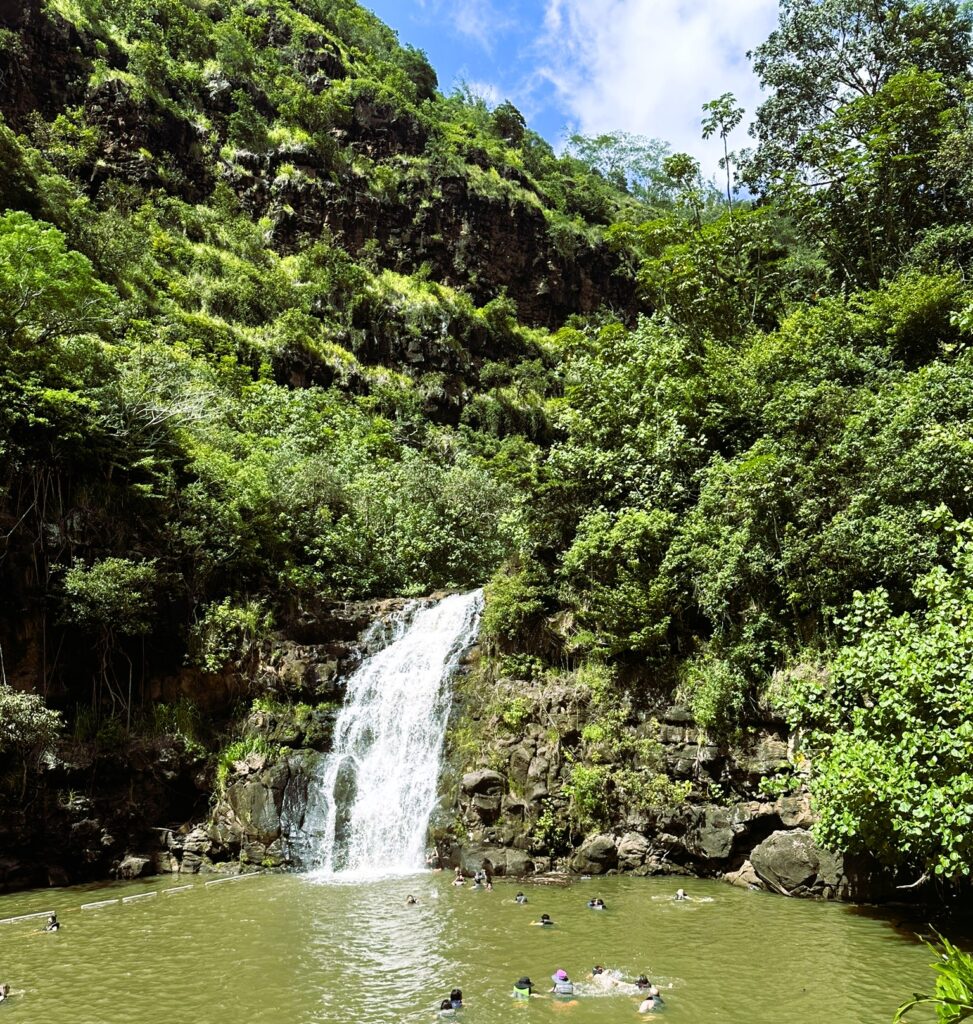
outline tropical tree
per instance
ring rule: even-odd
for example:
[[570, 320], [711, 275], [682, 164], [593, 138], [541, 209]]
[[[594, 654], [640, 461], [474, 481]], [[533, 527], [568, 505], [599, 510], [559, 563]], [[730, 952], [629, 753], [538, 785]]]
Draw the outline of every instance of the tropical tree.
[[[946, 82], [959, 83], [968, 76], [973, 53], [973, 13], [966, 3], [948, 0], [781, 0], [778, 28], [749, 54], [756, 73], [769, 96], [758, 108], [751, 132], [758, 145], [746, 165], [744, 179], [754, 188], [766, 192], [773, 183], [795, 174], [815, 176], [815, 146], [817, 130], [851, 101], [875, 97], [893, 77], [909, 68], [941, 75]], [[845, 142], [849, 147], [859, 142], [858, 125], [845, 125]]]
[[703, 110], [707, 115], [702, 122], [703, 138], [707, 139], [718, 133], [723, 142], [724, 155], [719, 164], [726, 171], [727, 181], [726, 189], [728, 210], [732, 216], [731, 172], [730, 157], [728, 146], [728, 136], [741, 122], [744, 112], [744, 108], [737, 106], [734, 95], [728, 91], [715, 99], [703, 104]]

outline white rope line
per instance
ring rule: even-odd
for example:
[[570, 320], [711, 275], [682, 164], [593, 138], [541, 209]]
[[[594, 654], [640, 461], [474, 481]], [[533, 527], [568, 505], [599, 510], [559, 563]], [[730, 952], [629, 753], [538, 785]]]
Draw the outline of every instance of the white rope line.
[[160, 895], [173, 895], [197, 889], [207, 888], [225, 883], [236, 882], [250, 878], [263, 877], [263, 871], [250, 871], [242, 874], [213, 879], [200, 884], [195, 883], [142, 893], [85, 903], [75, 908], [64, 908], [60, 910], [46, 910], [0, 919], [0, 926], [14, 924], [64, 913], [74, 910], [91, 910], [119, 904], [128, 904], [158, 897]]

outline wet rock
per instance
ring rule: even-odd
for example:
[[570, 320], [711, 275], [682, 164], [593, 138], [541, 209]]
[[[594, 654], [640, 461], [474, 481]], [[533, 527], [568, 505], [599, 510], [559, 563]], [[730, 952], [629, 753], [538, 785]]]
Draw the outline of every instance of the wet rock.
[[573, 871], [590, 874], [603, 874], [616, 868], [618, 864], [618, 853], [614, 837], [607, 834], [601, 834], [593, 837], [585, 841], [571, 860], [571, 867]]
[[651, 852], [651, 845], [645, 837], [637, 833], [628, 833], [621, 838], [617, 845], [617, 857], [619, 869], [633, 870], [643, 865]]
[[488, 769], [484, 769], [464, 774], [462, 781], [462, 790], [469, 794], [492, 795], [499, 795], [505, 788], [506, 782], [503, 776], [496, 772]]
[[739, 869], [725, 873], [722, 879], [730, 884], [740, 888], [755, 889], [762, 889], [766, 887], [750, 861], [746, 859]]
[[500, 795], [489, 795], [478, 793], [473, 796], [472, 806], [480, 819], [485, 823], [491, 824], [495, 822], [499, 816], [501, 808], [502, 799]]
[[236, 783], [227, 788], [227, 801], [234, 814], [239, 821], [245, 835], [255, 837], [264, 844], [271, 843], [280, 836], [282, 803], [288, 775], [287, 764], [278, 764], [255, 778]]
[[535, 869], [535, 864], [533, 859], [529, 856], [527, 852], [519, 849], [508, 849], [506, 851], [504, 866], [504, 874], [508, 876], [525, 876], [533, 873]]
[[530, 770], [534, 757], [533, 744], [529, 745], [525, 743], [515, 747], [510, 756], [508, 772], [511, 783], [522, 788], [526, 786], [530, 775]]
[[127, 855], [117, 867], [116, 874], [118, 878], [128, 880], [140, 878], [153, 873], [153, 859], [147, 856]]
[[801, 829], [786, 831], [777, 831], [751, 852], [750, 859], [757, 876], [772, 890], [784, 895], [799, 896], [824, 895], [828, 889], [833, 891], [838, 885], [843, 874], [841, 860], [836, 854], [818, 848], [810, 832]]
[[706, 860], [720, 860], [728, 858], [732, 852], [737, 831], [739, 827], [734, 824], [733, 813], [729, 808], [711, 806], [706, 808], [700, 825], [691, 835], [687, 846], [692, 853]]

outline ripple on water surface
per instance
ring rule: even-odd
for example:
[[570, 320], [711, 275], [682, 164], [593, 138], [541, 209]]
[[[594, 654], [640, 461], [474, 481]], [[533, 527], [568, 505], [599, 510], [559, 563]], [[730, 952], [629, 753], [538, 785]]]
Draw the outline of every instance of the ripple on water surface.
[[[274, 875], [206, 888], [199, 880], [191, 890], [82, 912], [79, 904], [171, 888], [174, 882], [36, 892], [0, 897], [0, 917], [54, 908], [64, 924], [59, 934], [42, 933], [43, 920], [0, 926], [0, 978], [21, 993], [0, 1009], [8, 1020], [44, 1024], [167, 1024], [176, 1019], [213, 1024], [378, 1024], [436, 1020], [435, 1008], [452, 987], [462, 987], [467, 1005], [459, 1019], [467, 1024], [499, 1024], [514, 1019], [595, 1024], [639, 1019], [636, 998], [625, 989], [607, 994], [591, 985], [591, 965], [602, 963], [630, 981], [643, 970], [664, 990], [666, 1024], [800, 1024], [825, 1018], [834, 1024], [887, 1024], [901, 998], [929, 984], [928, 952], [885, 920], [835, 905], [803, 903], [696, 881], [690, 891], [701, 900], [678, 904], [669, 899], [678, 882], [658, 879], [594, 879], [565, 886], [498, 882], [493, 892], [452, 887], [448, 873], [431, 873], [369, 881]], [[563, 967], [580, 986], [572, 1005], [539, 998], [521, 1006], [509, 999], [513, 982], [526, 973], [545, 992], [555, 969]], [[590, 912], [585, 902], [596, 894], [606, 899], [607, 912]], [[530, 926], [544, 911], [557, 923], [550, 929]], [[530, 903], [519, 907], [511, 897], [522, 887]], [[419, 903], [405, 905], [411, 892]]]

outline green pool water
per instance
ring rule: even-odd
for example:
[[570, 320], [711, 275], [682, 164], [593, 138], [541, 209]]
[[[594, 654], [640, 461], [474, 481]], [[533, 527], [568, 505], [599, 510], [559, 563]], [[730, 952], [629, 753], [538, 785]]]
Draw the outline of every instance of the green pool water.
[[[897, 918], [837, 905], [793, 901], [699, 881], [688, 887], [697, 901], [673, 903], [676, 879], [584, 879], [565, 885], [522, 884], [530, 904], [515, 905], [516, 884], [499, 881], [493, 892], [454, 888], [445, 872], [356, 884], [327, 884], [303, 876], [265, 876], [207, 887], [200, 878], [189, 891], [165, 894], [174, 880], [15, 894], [0, 897], [0, 918], [53, 908], [64, 925], [55, 935], [42, 933], [43, 919], [0, 926], [0, 978], [18, 994], [0, 1006], [0, 1019], [38, 1024], [161, 1024], [186, 1021], [213, 1024], [320, 1024], [436, 1021], [438, 1003], [454, 985], [462, 988], [467, 1006], [457, 1018], [463, 1024], [497, 1024], [508, 1021], [637, 1022], [637, 998], [623, 992], [607, 994], [585, 981], [595, 962], [615, 969], [630, 981], [643, 970], [660, 986], [668, 1006], [653, 1017], [669, 1024], [888, 1024], [897, 1004], [911, 992], [929, 988], [928, 951]], [[524, 973], [545, 990], [555, 969], [564, 968], [579, 985], [579, 995], [570, 1005], [545, 998], [519, 1004], [509, 997], [513, 982]], [[154, 898], [82, 911], [81, 903], [158, 892]], [[598, 894], [606, 900], [607, 912], [590, 912], [585, 902]], [[530, 926], [545, 910], [557, 924], [549, 930]], [[411, 892], [420, 902], [405, 906]]]

